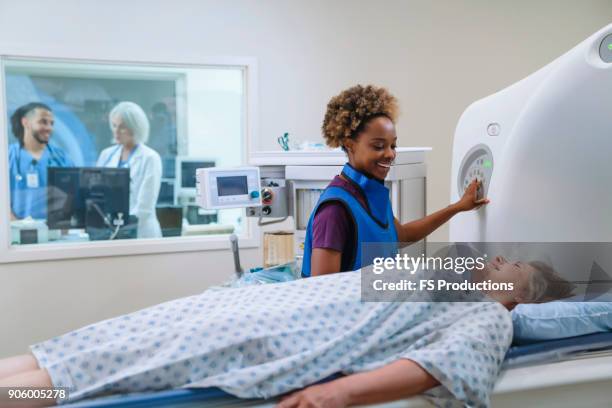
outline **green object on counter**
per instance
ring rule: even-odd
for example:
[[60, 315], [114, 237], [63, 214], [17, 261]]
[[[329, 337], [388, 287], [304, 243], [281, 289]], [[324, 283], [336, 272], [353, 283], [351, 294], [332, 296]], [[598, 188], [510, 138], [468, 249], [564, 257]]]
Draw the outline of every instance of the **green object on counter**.
[[289, 151], [289, 134], [290, 133], [286, 132], [282, 135], [284, 136], [278, 137], [278, 139], [277, 140], [279, 144], [284, 151]]

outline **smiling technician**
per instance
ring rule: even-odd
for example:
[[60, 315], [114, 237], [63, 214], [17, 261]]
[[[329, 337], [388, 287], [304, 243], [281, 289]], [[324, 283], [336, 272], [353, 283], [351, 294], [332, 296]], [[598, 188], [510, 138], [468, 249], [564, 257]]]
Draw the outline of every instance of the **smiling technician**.
[[47, 167], [72, 167], [73, 163], [62, 149], [49, 143], [52, 137], [54, 122], [54, 117], [50, 107], [42, 103], [32, 102], [18, 108], [11, 117], [12, 131], [18, 142], [9, 146], [10, 199], [12, 220], [30, 217], [37, 219], [46, 219], [47, 213]]
[[357, 85], [342, 92], [329, 101], [322, 127], [323, 134], [327, 145], [333, 148], [340, 147], [348, 154], [348, 163], [344, 166], [341, 174], [333, 179], [321, 196], [310, 217], [306, 234], [302, 272], [304, 277], [356, 270], [369, 263], [366, 259], [362, 259], [361, 244], [372, 242], [389, 243], [382, 246], [377, 256], [394, 256], [400, 243], [416, 242], [424, 238], [459, 212], [471, 210], [488, 203], [487, 198], [477, 199], [478, 181], [474, 180], [459, 201], [422, 219], [402, 224], [393, 216], [388, 190], [384, 185], [384, 181], [396, 156], [396, 137], [395, 123], [398, 112], [397, 100], [384, 88]]

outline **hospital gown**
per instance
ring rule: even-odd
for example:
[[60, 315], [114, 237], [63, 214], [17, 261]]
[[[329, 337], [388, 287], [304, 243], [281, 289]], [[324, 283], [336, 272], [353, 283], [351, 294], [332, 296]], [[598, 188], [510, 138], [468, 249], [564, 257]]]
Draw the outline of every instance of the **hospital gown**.
[[374, 369], [400, 359], [412, 359], [442, 383], [425, 394], [438, 406], [488, 406], [490, 394], [512, 335], [511, 319], [507, 309], [495, 302], [434, 303], [412, 302], [360, 302], [360, 272], [349, 272], [283, 283], [214, 290], [164, 303], [133, 313], [94, 324], [30, 347], [41, 366], [47, 369], [55, 387], [69, 387], [71, 400], [108, 393], [149, 391], [181, 387], [218, 387], [238, 397], [253, 398], [268, 398], [307, 386], [337, 373], [349, 374]]

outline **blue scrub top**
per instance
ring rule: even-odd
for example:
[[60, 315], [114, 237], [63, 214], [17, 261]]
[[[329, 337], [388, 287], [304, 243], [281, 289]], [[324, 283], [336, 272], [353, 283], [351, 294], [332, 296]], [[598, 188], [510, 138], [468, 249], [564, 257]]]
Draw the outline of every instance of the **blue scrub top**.
[[[35, 219], [46, 219], [47, 213], [47, 167], [73, 167], [73, 163], [62, 149], [48, 145], [41, 156], [40, 160], [35, 160], [27, 150], [20, 147], [19, 143], [14, 143], [9, 146], [9, 161], [10, 193], [11, 209], [18, 218], [24, 218], [29, 216]], [[36, 174], [38, 178], [38, 187], [29, 187], [27, 182], [28, 174]]]

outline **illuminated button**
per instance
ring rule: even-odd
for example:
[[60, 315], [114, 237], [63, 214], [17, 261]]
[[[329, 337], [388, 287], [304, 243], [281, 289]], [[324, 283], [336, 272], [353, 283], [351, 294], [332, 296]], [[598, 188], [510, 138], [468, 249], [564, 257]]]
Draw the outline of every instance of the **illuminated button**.
[[607, 63], [611, 63], [612, 61], [612, 34], [609, 34], [604, 38], [600, 44], [599, 51], [600, 56], [603, 61]]
[[260, 194], [259, 191], [253, 191], [250, 193], [250, 197], [254, 199], [259, 197]]

